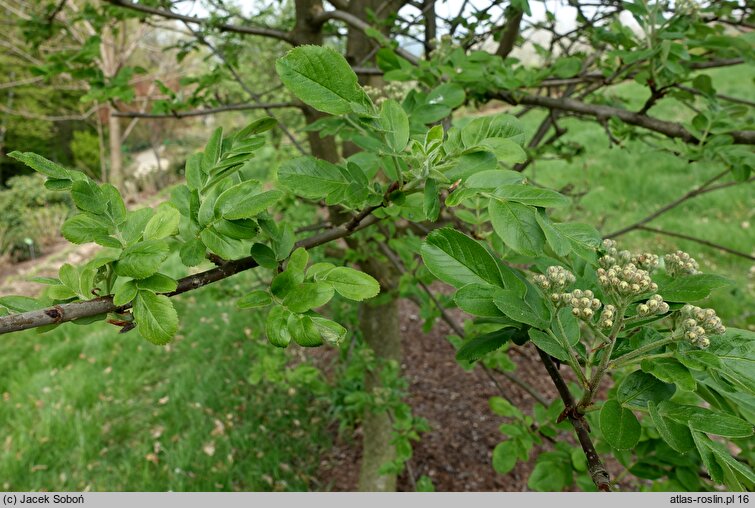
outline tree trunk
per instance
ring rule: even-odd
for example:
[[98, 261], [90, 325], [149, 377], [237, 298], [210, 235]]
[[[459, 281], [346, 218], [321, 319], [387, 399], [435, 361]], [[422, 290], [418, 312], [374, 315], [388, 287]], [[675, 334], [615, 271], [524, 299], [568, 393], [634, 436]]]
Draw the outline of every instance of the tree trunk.
[[[366, 410], [362, 421], [363, 441], [363, 453], [359, 479], [358, 490], [364, 492], [395, 492], [397, 478], [395, 474], [380, 474], [379, 470], [385, 464], [396, 458], [396, 451], [392, 443], [393, 426], [390, 415], [386, 412], [374, 412]], [[402, 357], [398, 299], [392, 294], [388, 300], [381, 300], [379, 304], [364, 303], [360, 310], [360, 328], [366, 344], [374, 352], [374, 356], [379, 368], [384, 362], [391, 361], [400, 362]], [[362, 268], [376, 278], [381, 284], [382, 292], [394, 291], [397, 284], [397, 275], [389, 265], [373, 258], [370, 262], [364, 264]], [[365, 374], [365, 392], [372, 393], [381, 388], [380, 368]]]
[[109, 183], [122, 191], [124, 182], [123, 175], [123, 163], [121, 145], [121, 130], [120, 119], [114, 115], [114, 111], [112, 107], [108, 107], [108, 122], [109, 152], [110, 163], [109, 174]]

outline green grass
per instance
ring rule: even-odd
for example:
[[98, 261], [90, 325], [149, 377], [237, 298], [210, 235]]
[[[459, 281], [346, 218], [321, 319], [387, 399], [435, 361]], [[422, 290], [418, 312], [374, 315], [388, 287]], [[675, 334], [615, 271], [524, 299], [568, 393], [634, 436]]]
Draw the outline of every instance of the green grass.
[[[312, 477], [319, 463], [319, 450], [329, 445], [324, 410], [306, 385], [279, 375], [288, 360], [285, 352], [271, 347], [252, 330], [261, 330], [260, 316], [233, 308], [228, 292], [238, 293], [238, 281], [225, 282], [176, 299], [181, 321], [180, 337], [167, 348], [152, 346], [134, 332], [119, 335], [115, 327], [103, 323], [87, 326], [67, 324], [42, 336], [32, 331], [4, 336], [0, 344], [0, 489], [22, 491], [45, 490], [185, 491], [200, 490], [305, 490], [313, 487]], [[264, 376], [255, 384], [248, 381], [254, 366], [267, 365], [270, 376]]]
[[[559, 189], [572, 184], [571, 194], [585, 193], [569, 211], [559, 213], [560, 219], [580, 221], [595, 225], [604, 233], [612, 232], [641, 219], [722, 171], [724, 167], [705, 163], [690, 163], [640, 142], [630, 142], [627, 149], [612, 147], [602, 127], [592, 122], [569, 118], [559, 123], [569, 131], [562, 140], [578, 142], [585, 147], [585, 152], [571, 161], [541, 161], [529, 168], [527, 174], [539, 184]], [[755, 254], [755, 184], [746, 184], [709, 193], [690, 200], [649, 223], [648, 226], [701, 238], [751, 255]], [[703, 271], [724, 275], [735, 281], [732, 286], [717, 290], [704, 304], [716, 307], [724, 321], [731, 326], [755, 328], [755, 307], [753, 262], [698, 243], [644, 231], [634, 231], [618, 238], [623, 248], [663, 253], [677, 249], [685, 250], [698, 260]], [[720, 93], [755, 100], [752, 84], [755, 74], [753, 67], [740, 66], [708, 72]], [[667, 100], [651, 110], [651, 114], [663, 119], [686, 120], [685, 108], [675, 101]], [[644, 91], [634, 84], [626, 84], [612, 88], [611, 93], [627, 98], [634, 109], [639, 109], [645, 100]], [[531, 114], [524, 117], [527, 128], [532, 133], [543, 117]], [[728, 175], [722, 182], [732, 180]]]

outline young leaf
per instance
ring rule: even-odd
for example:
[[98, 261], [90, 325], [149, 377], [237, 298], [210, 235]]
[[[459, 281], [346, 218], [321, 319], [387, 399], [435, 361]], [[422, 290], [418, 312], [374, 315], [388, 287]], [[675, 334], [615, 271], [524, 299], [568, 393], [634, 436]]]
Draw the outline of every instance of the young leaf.
[[430, 221], [435, 222], [439, 216], [440, 210], [440, 202], [437, 182], [433, 179], [427, 179], [425, 185], [424, 191], [423, 210], [426, 218]]
[[498, 474], [507, 474], [513, 469], [517, 462], [516, 443], [510, 439], [509, 440], [503, 441], [497, 444], [493, 451], [492, 462], [493, 467]]
[[136, 298], [138, 292], [138, 288], [134, 280], [128, 280], [116, 288], [113, 298], [113, 303], [118, 307], [126, 305]]
[[133, 310], [135, 321], [137, 322], [139, 331], [142, 336], [151, 342], [157, 345], [163, 345], [170, 342], [178, 329], [178, 317], [175, 309], [171, 301], [167, 296], [161, 295], [157, 295], [150, 291], [139, 291], [136, 297]]
[[500, 287], [504, 287], [500, 271], [495, 260], [487, 250], [474, 240], [459, 232], [449, 228], [443, 228], [431, 232], [423, 243], [420, 252], [425, 265], [431, 273], [441, 280], [459, 288], [469, 284], [490, 284]]
[[712, 290], [730, 285], [731, 281], [723, 277], [710, 274], [695, 274], [693, 275], [688, 275], [672, 281], [668, 284], [663, 286], [659, 289], [662, 293], [665, 300], [672, 302], [690, 302], [700, 300], [708, 296]]
[[370, 105], [371, 101], [358, 83], [358, 78], [344, 57], [333, 49], [321, 46], [304, 45], [295, 48], [283, 57], [277, 60], [275, 66], [282, 82], [302, 101], [320, 111], [334, 115], [346, 114], [352, 111], [352, 104]]
[[655, 425], [656, 429], [662, 438], [671, 448], [680, 453], [685, 453], [695, 447], [690, 431], [688, 427], [675, 422], [661, 415], [656, 404], [653, 400], [647, 400], [647, 407], [652, 420]]
[[293, 314], [287, 309], [280, 305], [276, 305], [271, 310], [268, 315], [265, 327], [267, 337], [270, 343], [275, 346], [283, 348], [287, 347], [291, 340], [291, 334], [288, 327], [288, 318]]
[[136, 280], [135, 283], [140, 290], [149, 290], [156, 293], [169, 293], [175, 291], [178, 285], [177, 281], [172, 278], [162, 274], [157, 273], [145, 279]]
[[394, 153], [399, 153], [403, 151], [407, 144], [409, 139], [409, 121], [405, 112], [399, 103], [394, 100], [387, 100], [382, 103], [380, 114], [380, 124], [385, 133], [387, 143]]
[[270, 295], [267, 291], [259, 290], [255, 290], [240, 298], [237, 302], [237, 306], [240, 308], [254, 308], [267, 306], [273, 302]]
[[167, 243], [163, 240], [147, 240], [133, 245], [124, 249], [115, 265], [115, 271], [117, 275], [139, 279], [146, 278], [156, 273], [162, 263], [167, 257], [169, 253], [169, 248]]
[[548, 334], [534, 328], [530, 328], [528, 332], [530, 339], [537, 347], [551, 356], [561, 361], [566, 361], [568, 358], [568, 353], [560, 343]]
[[181, 260], [186, 266], [195, 266], [200, 264], [205, 260], [206, 248], [200, 239], [195, 238], [190, 240], [182, 245], [179, 252]]
[[278, 265], [276, 258], [275, 252], [266, 245], [259, 243], [252, 244], [251, 253], [251, 257], [257, 262], [259, 266], [270, 269], [275, 269]]
[[329, 284], [322, 282], [316, 282], [310, 283], [306, 282], [300, 284], [292, 289], [285, 297], [283, 303], [293, 312], [298, 313], [302, 313], [326, 304], [334, 296], [334, 288]]
[[323, 339], [318, 328], [315, 325], [310, 316], [297, 314], [290, 314], [287, 320], [287, 325], [289, 333], [296, 343], [304, 347], [316, 347], [323, 344]]
[[599, 417], [599, 422], [601, 431], [606, 441], [613, 447], [620, 450], [625, 450], [633, 448], [639, 440], [641, 432], [641, 428], [639, 422], [631, 410], [622, 407], [620, 403], [614, 399], [606, 400], [601, 409]]
[[71, 189], [71, 195], [75, 204], [79, 209], [87, 212], [91, 212], [95, 214], [101, 214], [107, 209], [107, 203], [104, 194], [96, 183], [88, 179], [73, 182]]
[[330, 271], [321, 279], [332, 285], [335, 291], [345, 298], [356, 301], [362, 301], [376, 296], [380, 291], [380, 287], [378, 281], [366, 273], [361, 272], [348, 267], [339, 267]]
[[146, 240], [157, 240], [169, 237], [177, 233], [180, 220], [180, 214], [178, 210], [170, 206], [163, 206], [151, 217], [145, 226], [143, 237]]
[[222, 147], [222, 127], [218, 127], [213, 133], [206, 145], [203, 153], [202, 164], [201, 166], [204, 173], [209, 174], [210, 170], [216, 165], [220, 158]]
[[29, 152], [23, 152], [14, 151], [7, 154], [8, 156], [25, 164], [35, 170], [53, 179], [68, 180], [72, 179], [72, 172], [57, 164], [35, 153]]
[[235, 189], [236, 186], [221, 194], [217, 201], [215, 206], [223, 217], [230, 220], [252, 218], [256, 216], [274, 204], [282, 197], [283, 193], [277, 190], [273, 190], [251, 195], [246, 195], [238, 199], [238, 197], [232, 200], [226, 198], [227, 194]]
[[333, 321], [320, 316], [310, 316], [313, 323], [323, 341], [333, 345], [337, 345], [341, 343], [346, 336], [347, 330], [339, 324]]
[[87, 213], [81, 213], [71, 217], [65, 221], [61, 229], [62, 234], [69, 242], [77, 244], [81, 244], [95, 241], [100, 238], [106, 237], [110, 234], [106, 223], [98, 217], [93, 216]]

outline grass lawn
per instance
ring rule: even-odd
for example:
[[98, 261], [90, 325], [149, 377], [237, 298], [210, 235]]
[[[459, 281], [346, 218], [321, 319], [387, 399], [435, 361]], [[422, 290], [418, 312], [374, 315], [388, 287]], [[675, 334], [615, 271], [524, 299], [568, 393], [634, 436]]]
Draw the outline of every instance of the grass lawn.
[[311, 477], [319, 463], [319, 450], [329, 444], [323, 407], [313, 398], [311, 386], [279, 376], [287, 361], [286, 353], [257, 338], [262, 325], [255, 313], [237, 310], [227, 298], [239, 281], [230, 280], [175, 299], [182, 322], [179, 338], [168, 347], [151, 346], [136, 333], [118, 334], [115, 327], [103, 323], [87, 326], [65, 325], [42, 336], [33, 331], [6, 335], [0, 343], [0, 489], [17, 491], [62, 490], [162, 491], [167, 490], [305, 490], [312, 487]]

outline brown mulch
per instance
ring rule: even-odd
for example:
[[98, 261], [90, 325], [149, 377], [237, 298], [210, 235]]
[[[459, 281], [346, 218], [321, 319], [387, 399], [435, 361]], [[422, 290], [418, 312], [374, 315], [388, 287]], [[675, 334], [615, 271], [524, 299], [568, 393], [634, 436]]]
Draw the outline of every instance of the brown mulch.
[[[401, 308], [404, 355], [403, 372], [410, 382], [408, 402], [412, 407], [414, 415], [425, 418], [433, 428], [414, 444], [414, 454], [410, 466], [415, 479], [427, 474], [438, 491], [527, 491], [527, 479], [535, 464], [519, 462], [511, 472], [505, 475], [496, 474], [491, 465], [492, 449], [504, 438], [497, 428], [505, 421], [489, 409], [488, 399], [501, 393], [480, 368], [469, 371], [462, 369], [454, 359], [455, 349], [445, 338], [452, 331], [440, 320], [428, 334], [423, 333], [416, 306], [410, 301], [401, 301]], [[331, 451], [322, 458], [319, 478], [322, 487], [338, 491], [353, 491], [357, 486], [361, 453], [360, 432], [358, 428], [353, 436], [339, 437]], [[511, 354], [518, 366], [516, 374], [531, 385], [550, 401], [557, 395], [532, 348], [515, 348]], [[531, 410], [534, 399], [522, 389], [501, 377], [497, 380], [506, 392], [506, 396], [524, 410]], [[405, 471], [399, 479], [398, 489], [404, 491], [415, 490]]]

